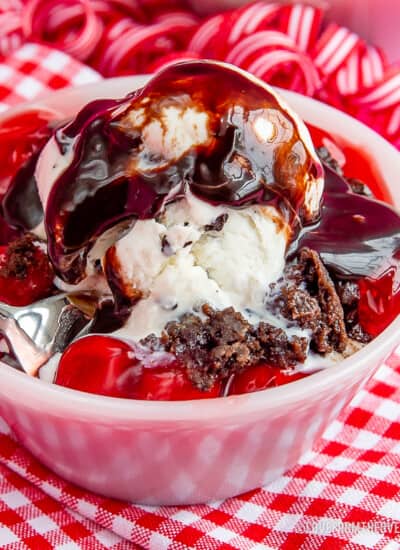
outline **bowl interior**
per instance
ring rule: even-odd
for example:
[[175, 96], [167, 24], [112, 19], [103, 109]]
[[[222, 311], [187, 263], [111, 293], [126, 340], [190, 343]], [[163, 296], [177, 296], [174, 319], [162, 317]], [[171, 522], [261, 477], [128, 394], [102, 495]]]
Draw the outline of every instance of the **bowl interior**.
[[[173, 402], [146, 402], [103, 397], [64, 388], [33, 379], [9, 367], [0, 369], [2, 391], [14, 392], [17, 387], [17, 399], [27, 399], [37, 401], [37, 407], [57, 407], [63, 415], [79, 411], [81, 417], [96, 418], [100, 406], [104, 415], [111, 419], [123, 419], [133, 414], [142, 419], [163, 419], [167, 413], [168, 420], [197, 419], [201, 421], [206, 406], [208, 417], [235, 416], [281, 406], [286, 402], [294, 402], [334, 384], [343, 384], [350, 379], [354, 370], [365, 368], [373, 361], [379, 362], [391, 352], [399, 341], [400, 318], [398, 317], [387, 329], [365, 348], [340, 363], [313, 375], [286, 385], [251, 394], [201, 401]], [[400, 208], [400, 187], [397, 180], [400, 173], [400, 155], [397, 150], [372, 130], [345, 114], [322, 103], [295, 93], [281, 90], [282, 95], [305, 121], [334, 135], [345, 137], [348, 142], [374, 159], [375, 167], [388, 189], [394, 205]], [[121, 97], [144, 84], [149, 76], [132, 76], [105, 80], [79, 88], [61, 90], [30, 104], [25, 104], [7, 112], [0, 116], [0, 123], [15, 113], [34, 108], [47, 108], [55, 111], [63, 117], [69, 117], [90, 100], [101, 98]], [[268, 399], [264, 398], [268, 391]]]

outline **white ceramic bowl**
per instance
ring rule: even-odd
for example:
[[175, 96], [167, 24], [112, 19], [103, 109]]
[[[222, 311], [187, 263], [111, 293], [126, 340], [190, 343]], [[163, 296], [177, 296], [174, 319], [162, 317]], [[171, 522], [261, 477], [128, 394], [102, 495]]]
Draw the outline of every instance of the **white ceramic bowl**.
[[[39, 460], [61, 476], [87, 489], [109, 496], [147, 504], [190, 504], [225, 498], [266, 484], [297, 462], [302, 453], [306, 451], [400, 342], [400, 318], [396, 319], [381, 335], [355, 355], [328, 369], [287, 385], [251, 394], [206, 400], [181, 402], [155, 402], [118, 399], [92, 395], [45, 383], [0, 364], [0, 412], [16, 436]], [[345, 136], [349, 142], [366, 151], [373, 157], [396, 205], [400, 207], [400, 154], [373, 131], [346, 115], [316, 101], [288, 92], [282, 92], [287, 100], [305, 120], [334, 134]], [[54, 109], [68, 117], [88, 101], [96, 98], [121, 96], [143, 84], [146, 77], [128, 77], [100, 82], [79, 89], [61, 90], [33, 105]], [[9, 116], [10, 112], [2, 115], [0, 122]], [[16, 111], [26, 110], [25, 105]]]

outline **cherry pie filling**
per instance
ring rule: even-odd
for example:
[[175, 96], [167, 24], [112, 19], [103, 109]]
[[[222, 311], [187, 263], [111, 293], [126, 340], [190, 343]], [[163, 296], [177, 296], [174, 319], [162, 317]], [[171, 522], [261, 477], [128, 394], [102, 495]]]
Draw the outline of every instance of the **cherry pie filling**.
[[[335, 138], [316, 128], [308, 126], [325, 170], [325, 187], [321, 217], [292, 243], [287, 258], [290, 273], [286, 282], [280, 289], [279, 300], [286, 313], [293, 318], [301, 309], [294, 303], [302, 298], [293, 287], [300, 269], [302, 276], [317, 280], [322, 269], [326, 270], [333, 284], [335, 296], [321, 283], [318, 296], [310, 294], [304, 298], [312, 309], [318, 300], [338, 301], [347, 336], [363, 344], [380, 334], [396, 317], [400, 310], [400, 217], [390, 206], [373, 198], [387, 200], [389, 196], [367, 155], [353, 148], [341, 138]], [[198, 354], [205, 350], [187, 344], [193, 336], [193, 322], [210, 339], [213, 334], [217, 343], [230, 344], [229, 353], [237, 342], [227, 341], [226, 328], [218, 333], [218, 327], [224, 323], [241, 334], [248, 347], [242, 352], [232, 353], [231, 362], [251, 349], [263, 346], [271, 334], [256, 332], [232, 312], [219, 313], [208, 311], [206, 321], [189, 318], [171, 327], [159, 338], [151, 337], [135, 344], [106, 334], [95, 334], [79, 339], [67, 346], [60, 359], [54, 383], [67, 387], [105, 396], [152, 400], [188, 400], [248, 393], [286, 384], [310, 374], [294, 369], [297, 359], [302, 354], [301, 343], [293, 340], [285, 343], [285, 356], [277, 352], [262, 353], [254, 352], [255, 360], [229, 372], [229, 361], [221, 362], [221, 369], [208, 369], [206, 378], [198, 379], [193, 369], [188, 368], [188, 361], [196, 363]], [[39, 153], [53, 132], [58, 121], [50, 120], [47, 112], [31, 111], [7, 120], [0, 129], [0, 184], [1, 194], [0, 241], [0, 301], [17, 306], [29, 304], [57, 292], [53, 282], [57, 268], [49, 257], [45, 243], [31, 232], [42, 220], [43, 214], [33, 174]], [[314, 344], [323, 356], [324, 344], [321, 336], [316, 336]], [[219, 361], [217, 351], [208, 349], [207, 361]], [[304, 327], [313, 326], [302, 309]], [[333, 155], [337, 150], [342, 152], [339, 164]], [[100, 320], [108, 311], [105, 306], [98, 316]], [[112, 303], [111, 316], [116, 316], [116, 306]], [[122, 312], [129, 304], [118, 304]], [[226, 355], [228, 347], [219, 350]], [[340, 329], [334, 337], [340, 339]], [[273, 336], [282, 339], [282, 333]]]

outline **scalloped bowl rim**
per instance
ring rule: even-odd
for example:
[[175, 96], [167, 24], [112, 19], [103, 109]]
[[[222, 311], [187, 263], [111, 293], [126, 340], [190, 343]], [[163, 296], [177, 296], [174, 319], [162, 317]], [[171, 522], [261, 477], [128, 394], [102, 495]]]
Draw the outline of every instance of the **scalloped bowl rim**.
[[[297, 401], [304, 401], [308, 394], [314, 394], [327, 387], [345, 382], [354, 371], [386, 358], [400, 342], [400, 315], [383, 332], [370, 343], [350, 357], [312, 375], [292, 382], [286, 385], [248, 394], [210, 399], [185, 401], [146, 401], [106, 397], [62, 387], [33, 378], [2, 364], [0, 370], [0, 382], [3, 389], [13, 391], [18, 399], [30, 399], [31, 405], [39, 408], [55, 405], [59, 411], [76, 413], [79, 409], [79, 417], [96, 419], [101, 409], [102, 421], [128, 420], [133, 417], [145, 421], [162, 421], [202, 422], [206, 416], [218, 420], [254, 414], [262, 410], [267, 412]], [[320, 121], [329, 116], [331, 121], [328, 132], [339, 135], [346, 135], [346, 139], [353, 144], [368, 149], [380, 171], [396, 207], [400, 209], [400, 185], [397, 191], [392, 180], [400, 171], [400, 154], [392, 145], [371, 129], [343, 112], [311, 98], [285, 90], [278, 90], [303, 119], [303, 106], [307, 113], [305, 121], [324, 129]], [[40, 107], [45, 109], [47, 104], [62, 97], [64, 102], [81, 94], [96, 97], [114, 97], [118, 95], [114, 90], [121, 89], [120, 96], [143, 85], [149, 77], [147, 74], [109, 79], [79, 87], [59, 90], [46, 95], [41, 98], [6, 111], [0, 115], [0, 123], [17, 113]], [[383, 166], [381, 158], [385, 159]]]

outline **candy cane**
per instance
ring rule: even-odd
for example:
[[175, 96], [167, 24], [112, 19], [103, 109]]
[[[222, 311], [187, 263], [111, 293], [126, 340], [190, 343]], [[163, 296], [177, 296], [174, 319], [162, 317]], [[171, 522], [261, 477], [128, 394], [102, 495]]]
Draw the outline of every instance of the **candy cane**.
[[314, 56], [314, 63], [324, 76], [328, 76], [337, 70], [346, 60], [353, 50], [358, 45], [360, 40], [358, 36], [347, 29], [331, 23], [318, 41], [315, 48]]
[[365, 87], [369, 87], [382, 80], [384, 76], [385, 68], [386, 63], [387, 65], [386, 59], [382, 52], [377, 48], [373, 46], [366, 46], [364, 54], [361, 60], [361, 64], [362, 84]]
[[196, 52], [184, 51], [179, 52], [175, 52], [161, 57], [148, 68], [153, 72], [157, 71], [177, 62], [193, 60], [194, 59], [199, 59], [200, 57]]
[[389, 122], [387, 126], [387, 133], [390, 135], [394, 135], [400, 132], [400, 105], [398, 105], [393, 111], [390, 118]]
[[315, 68], [310, 61], [308, 61], [307, 57], [299, 53], [286, 51], [275, 51], [264, 54], [254, 61], [248, 68], [249, 72], [261, 78], [268, 80], [267, 73], [273, 70], [277, 70], [279, 67], [288, 63], [294, 63], [296, 64], [304, 79], [305, 89], [304, 93], [308, 95], [313, 95], [319, 84], [319, 80], [317, 72]]
[[286, 35], [277, 31], [260, 31], [245, 38], [236, 44], [236, 45], [226, 57], [226, 61], [230, 63], [242, 66], [247, 58], [259, 50], [272, 47], [276, 48], [294, 50], [296, 49], [294, 41]]
[[112, 74], [116, 71], [119, 71], [125, 60], [129, 55], [134, 59], [135, 54], [144, 48], [147, 48], [149, 54], [149, 44], [158, 39], [157, 49], [172, 50], [174, 46], [170, 36], [181, 34], [180, 33], [192, 25], [188, 22], [180, 25], [169, 24], [164, 22], [155, 24], [148, 26], [137, 26], [129, 29], [125, 32], [113, 42], [105, 53], [104, 59], [100, 61], [100, 69], [107, 74]]
[[400, 147], [400, 69], [390, 66], [380, 49], [367, 44], [346, 28], [330, 22], [321, 34], [322, 11], [314, 6], [297, 3], [286, 4], [260, 1], [202, 20], [186, 9], [183, 0], [24, 0], [0, 0], [0, 55], [7, 55], [21, 44], [23, 39], [44, 40], [80, 59], [89, 62], [108, 76], [123, 72], [152, 71], [178, 60], [208, 57], [225, 60], [240, 66], [265, 79], [322, 99], [342, 108], [374, 127]]
[[357, 92], [360, 86], [361, 76], [360, 74], [361, 70], [361, 64], [362, 46], [355, 48], [342, 67], [339, 68], [336, 75], [336, 84], [339, 92], [344, 96], [353, 94]]
[[211, 40], [217, 36], [223, 23], [224, 23], [225, 19], [223, 15], [218, 15], [208, 19], [195, 33], [190, 41], [188, 45], [188, 50], [200, 53], [202, 53]]
[[183, 11], [172, 12], [161, 14], [156, 17], [154, 21], [156, 23], [166, 23], [177, 26], [180, 25], [189, 26], [193, 26], [198, 23], [198, 19], [192, 13]]
[[282, 30], [286, 32], [288, 36], [290, 36], [301, 51], [306, 52], [314, 45], [320, 27], [322, 16], [322, 11], [311, 6], [297, 4], [293, 6], [290, 6], [286, 25]]
[[400, 104], [400, 69], [396, 70], [392, 70], [391, 73], [388, 73], [379, 85], [372, 87], [374, 88], [370, 91], [357, 99], [357, 104], [366, 106], [373, 111], [381, 110], [390, 107], [394, 107]]
[[[272, 3], [263, 6], [251, 19], [247, 24], [244, 29], [243, 34], [247, 35], [257, 31], [265, 29], [266, 27], [270, 27], [273, 23], [274, 19], [278, 18], [283, 13], [284, 9], [281, 5]], [[280, 30], [277, 26], [276, 30]]]
[[264, 25], [274, 16], [275, 16], [282, 11], [282, 7], [278, 4], [266, 4], [262, 2], [257, 2], [236, 12], [239, 15], [237, 19], [232, 25], [227, 40], [227, 44], [230, 45], [236, 43], [241, 37], [252, 33], [259, 29], [260, 25]]
[[[78, 5], [82, 10], [84, 21], [82, 28], [75, 33], [69, 35], [70, 37], [57, 44], [63, 49], [71, 55], [79, 59], [84, 60], [91, 55], [101, 39], [103, 28], [101, 20], [97, 17], [89, 0], [77, 0]], [[25, 12], [22, 19], [22, 25], [25, 35], [31, 37], [41, 37], [45, 31], [49, 15], [56, 6], [60, 4], [57, 0], [53, 0], [42, 2], [39, 0], [28, 0]], [[57, 25], [64, 23], [71, 17], [71, 12], [67, 12], [67, 20], [63, 11], [63, 16], [60, 15], [56, 21]], [[72, 12], [74, 18], [78, 14], [78, 10], [74, 9]], [[69, 4], [68, 9], [72, 8]]]

